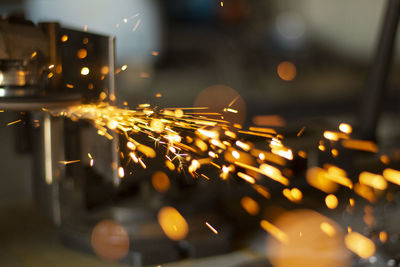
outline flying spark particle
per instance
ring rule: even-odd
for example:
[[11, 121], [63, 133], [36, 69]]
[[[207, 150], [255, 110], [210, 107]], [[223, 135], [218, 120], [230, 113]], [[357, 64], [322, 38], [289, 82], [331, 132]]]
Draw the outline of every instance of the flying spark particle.
[[217, 235], [218, 233], [218, 231], [212, 226], [207, 222], [205, 222], [206, 226], [215, 234]]
[[139, 18], [132, 30], [132, 32], [135, 32], [140, 24], [141, 23], [141, 19]]
[[15, 121], [8, 123], [7, 122], [7, 126], [8, 126], [18, 123], [22, 121], [21, 119]]
[[252, 177], [244, 173], [240, 172], [238, 172], [237, 175], [244, 180], [250, 183], [251, 184], [255, 184], [255, 179]]
[[119, 167], [118, 170], [118, 174], [120, 178], [124, 178], [125, 174], [124, 168], [123, 167]]
[[60, 163], [66, 165], [80, 162], [80, 160], [72, 160], [68, 161], [57, 161]]
[[83, 67], [81, 70], [81, 75], [85, 76], [89, 74], [90, 71], [88, 67]]
[[68, 41], [68, 35], [64, 35], [61, 37], [61, 41], [64, 42]]
[[350, 125], [346, 123], [341, 123], [339, 126], [339, 130], [344, 133], [348, 134], [352, 133], [352, 129], [351, 125]]
[[299, 132], [298, 132], [296, 136], [298, 137], [302, 135], [306, 128], [306, 126], [305, 126], [301, 128]]
[[79, 59], [83, 59], [87, 57], [87, 50], [83, 48], [79, 49], [77, 52], [77, 56]]

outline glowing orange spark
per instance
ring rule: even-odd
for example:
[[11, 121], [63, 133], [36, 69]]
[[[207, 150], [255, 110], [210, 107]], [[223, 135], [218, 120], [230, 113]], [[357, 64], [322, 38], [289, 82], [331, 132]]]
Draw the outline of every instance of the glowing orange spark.
[[80, 162], [80, 160], [71, 160], [69, 161], [57, 161], [60, 163], [65, 165], [75, 163]]
[[15, 121], [8, 123], [7, 122], [7, 126], [8, 126], [18, 123], [22, 121], [21, 119]]
[[215, 234], [218, 234], [218, 231], [212, 226], [207, 222], [205, 222], [206, 226]]
[[132, 30], [132, 32], [135, 32], [140, 24], [141, 23], [141, 19], [139, 18]]

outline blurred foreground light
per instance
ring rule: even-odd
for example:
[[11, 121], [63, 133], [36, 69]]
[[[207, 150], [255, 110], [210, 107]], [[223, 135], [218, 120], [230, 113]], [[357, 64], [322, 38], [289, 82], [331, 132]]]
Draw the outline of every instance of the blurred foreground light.
[[123, 226], [111, 220], [103, 220], [96, 224], [92, 231], [91, 238], [91, 244], [94, 252], [101, 258], [107, 260], [119, 260], [123, 258], [128, 254], [129, 250], [129, 237], [127, 232]]
[[346, 235], [345, 240], [346, 247], [360, 257], [366, 259], [374, 255], [375, 253], [375, 245], [371, 240], [364, 236], [356, 232], [351, 232]]
[[344, 233], [340, 226], [328, 218], [312, 210], [296, 210], [282, 214], [273, 224], [262, 222], [262, 228], [268, 231], [272, 235], [267, 238], [266, 252], [267, 256], [274, 267], [302, 267], [339, 266], [350, 266], [350, 256], [345, 247], [343, 241]]
[[296, 76], [296, 68], [294, 64], [291, 62], [286, 61], [282, 62], [278, 65], [277, 70], [278, 75], [282, 80], [287, 81], [292, 81]]
[[184, 239], [187, 235], [189, 230], [189, 226], [183, 216], [173, 207], [168, 206], [162, 208], [158, 213], [158, 220], [161, 227], [165, 234], [172, 240], [178, 241]]

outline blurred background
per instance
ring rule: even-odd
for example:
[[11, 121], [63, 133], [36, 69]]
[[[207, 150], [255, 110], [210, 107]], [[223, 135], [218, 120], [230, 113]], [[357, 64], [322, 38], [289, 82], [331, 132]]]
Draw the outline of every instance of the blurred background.
[[[165, 107], [211, 106], [217, 109], [220, 102], [224, 106], [239, 94], [239, 98], [235, 104], [240, 113], [231, 120], [246, 125], [273, 126], [290, 133], [297, 132], [304, 126], [324, 130], [337, 121], [354, 122], [360, 98], [365, 88], [385, 4], [384, 0], [270, 0], [266, 1], [252, 0], [158, 0], [85, 0], [3, 0], [0, 4], [0, 14], [24, 16], [35, 23], [47, 21], [60, 22], [63, 27], [89, 31], [116, 37], [117, 100], [120, 105], [126, 100], [132, 108], [138, 104], [150, 102]], [[31, 169], [29, 157], [15, 153], [13, 139], [14, 127], [6, 127], [7, 122], [17, 119], [20, 114], [9, 112], [0, 113], [1, 132], [0, 168], [1, 172], [0, 206], [8, 206], [10, 202], [30, 202], [32, 198], [30, 175]], [[399, 143], [395, 137], [400, 133], [398, 124], [400, 76], [400, 57], [396, 56], [388, 81], [389, 93], [384, 105], [384, 114], [378, 130], [380, 145], [387, 150]], [[296, 148], [296, 140], [288, 142]], [[395, 50], [400, 51], [400, 43]]]

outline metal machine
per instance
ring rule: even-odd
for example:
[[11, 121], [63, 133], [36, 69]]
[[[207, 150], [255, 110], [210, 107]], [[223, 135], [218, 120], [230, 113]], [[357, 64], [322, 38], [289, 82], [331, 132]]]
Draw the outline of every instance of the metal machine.
[[[137, 174], [130, 179], [121, 180], [118, 176], [117, 167], [121, 160], [119, 151], [118, 136], [110, 140], [98, 135], [96, 129], [85, 121], [73, 121], [67, 118], [51, 116], [47, 109], [64, 108], [72, 105], [104, 101], [112, 104], [115, 100], [114, 61], [114, 38], [86, 32], [63, 28], [58, 23], [43, 23], [36, 25], [22, 18], [10, 18], [0, 21], [0, 108], [7, 110], [25, 111], [27, 124], [19, 134], [29, 142], [24, 151], [33, 154], [33, 189], [36, 202], [40, 208], [60, 229], [61, 240], [66, 244], [84, 251], [93, 252], [90, 241], [92, 228], [100, 221], [106, 219], [113, 220], [124, 226], [129, 235], [130, 243], [129, 253], [121, 260], [135, 266], [178, 260], [183, 257], [202, 257], [226, 252], [231, 249], [231, 229], [228, 224], [218, 236], [204, 235], [208, 230], [201, 226], [205, 219], [213, 221], [214, 225], [222, 223], [221, 218], [211, 211], [215, 190], [208, 190], [199, 197], [193, 196], [200, 186], [185, 182], [177, 182], [177, 189], [169, 197], [153, 195], [148, 186], [149, 171]], [[187, 238], [179, 242], [170, 241], [163, 233], [157, 222], [157, 210], [166, 203], [170, 203], [179, 198], [183, 210], [187, 212], [188, 220], [195, 226]], [[201, 210], [194, 211], [196, 204], [187, 206], [181, 198], [193, 200]], [[93, 157], [96, 163], [92, 166], [88, 153]], [[67, 164], [75, 160], [75, 164]], [[153, 164], [157, 167], [157, 159]], [[182, 190], [186, 192], [182, 198]]]

